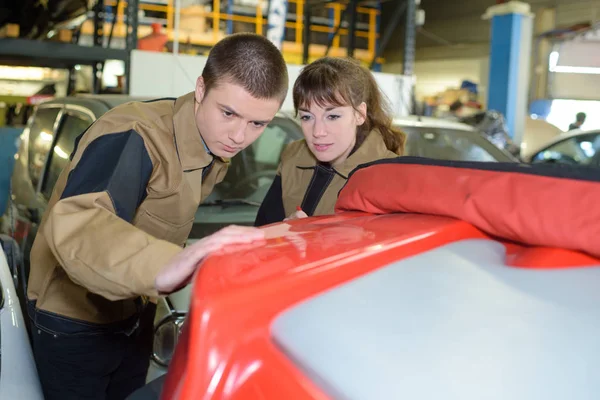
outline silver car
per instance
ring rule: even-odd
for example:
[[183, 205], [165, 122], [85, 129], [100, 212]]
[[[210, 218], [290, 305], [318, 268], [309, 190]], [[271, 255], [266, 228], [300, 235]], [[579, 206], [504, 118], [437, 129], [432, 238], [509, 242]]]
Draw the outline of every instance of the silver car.
[[18, 274], [18, 266], [20, 259], [18, 247], [12, 238], [0, 234], [0, 354], [0, 399], [44, 400], [43, 394], [30, 344], [21, 306], [14, 283], [14, 279]]

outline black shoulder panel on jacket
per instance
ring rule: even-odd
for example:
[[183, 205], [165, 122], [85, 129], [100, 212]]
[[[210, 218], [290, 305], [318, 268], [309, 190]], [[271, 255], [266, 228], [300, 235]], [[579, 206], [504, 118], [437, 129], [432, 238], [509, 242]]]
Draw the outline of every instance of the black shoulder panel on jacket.
[[146, 197], [146, 188], [152, 174], [153, 166], [141, 136], [134, 129], [125, 132], [105, 135], [96, 139], [86, 147], [79, 162], [70, 174], [65, 188], [60, 199], [91, 193], [107, 191], [112, 201], [117, 215], [128, 222], [132, 222], [137, 209]]

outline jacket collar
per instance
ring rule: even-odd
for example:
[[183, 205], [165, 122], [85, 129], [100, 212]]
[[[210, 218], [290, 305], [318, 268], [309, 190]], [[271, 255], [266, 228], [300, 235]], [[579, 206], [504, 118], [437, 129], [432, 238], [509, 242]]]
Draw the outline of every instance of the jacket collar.
[[213, 156], [209, 151], [202, 138], [196, 123], [194, 104], [195, 94], [192, 92], [175, 99], [173, 121], [176, 148], [184, 171], [199, 169], [209, 166], [214, 158], [226, 163], [230, 160]]
[[[337, 173], [347, 179], [351, 171], [352, 171], [359, 165], [383, 158], [388, 158], [393, 153], [389, 150], [388, 150], [379, 131], [373, 130], [368, 135], [362, 144], [341, 164], [333, 168]], [[314, 167], [318, 162], [306, 145], [305, 147], [306, 150], [310, 155], [312, 162], [308, 163], [301, 163], [304, 165], [298, 165], [299, 168]]]

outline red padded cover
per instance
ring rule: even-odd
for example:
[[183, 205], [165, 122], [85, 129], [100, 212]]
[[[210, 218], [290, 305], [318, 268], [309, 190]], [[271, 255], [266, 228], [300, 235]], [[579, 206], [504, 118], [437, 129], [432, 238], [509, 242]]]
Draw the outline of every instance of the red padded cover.
[[600, 170], [589, 168], [576, 168], [553, 165], [532, 165], [436, 161], [411, 157], [400, 158], [363, 165], [354, 171], [346, 185], [341, 191], [336, 206], [336, 212], [347, 211], [362, 211], [375, 214], [406, 212], [446, 216], [466, 221], [490, 235], [531, 245], [563, 248], [587, 252], [596, 257], [600, 256]]

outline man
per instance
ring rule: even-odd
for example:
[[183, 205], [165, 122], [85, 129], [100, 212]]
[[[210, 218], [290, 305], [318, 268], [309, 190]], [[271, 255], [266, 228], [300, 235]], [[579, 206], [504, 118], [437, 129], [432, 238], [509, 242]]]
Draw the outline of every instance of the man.
[[280, 51], [265, 38], [250, 33], [228, 36], [214, 46], [193, 92], [176, 99], [127, 103], [108, 112], [93, 124], [77, 141], [70, 163], [59, 178], [33, 245], [28, 293], [34, 352], [46, 399], [122, 399], [144, 384], [149, 363], [155, 306], [151, 300], [179, 289], [189, 282], [199, 262], [209, 254], [229, 244], [257, 242], [265, 239], [262, 230], [246, 227], [228, 227], [182, 250], [192, 226], [197, 207], [224, 177], [229, 159], [256, 140], [280, 108], [288, 89], [287, 68]]
[[576, 114], [576, 121], [573, 123], [569, 125], [569, 131], [579, 129], [580, 130], [586, 119], [586, 114], [582, 112], [580, 112]]

